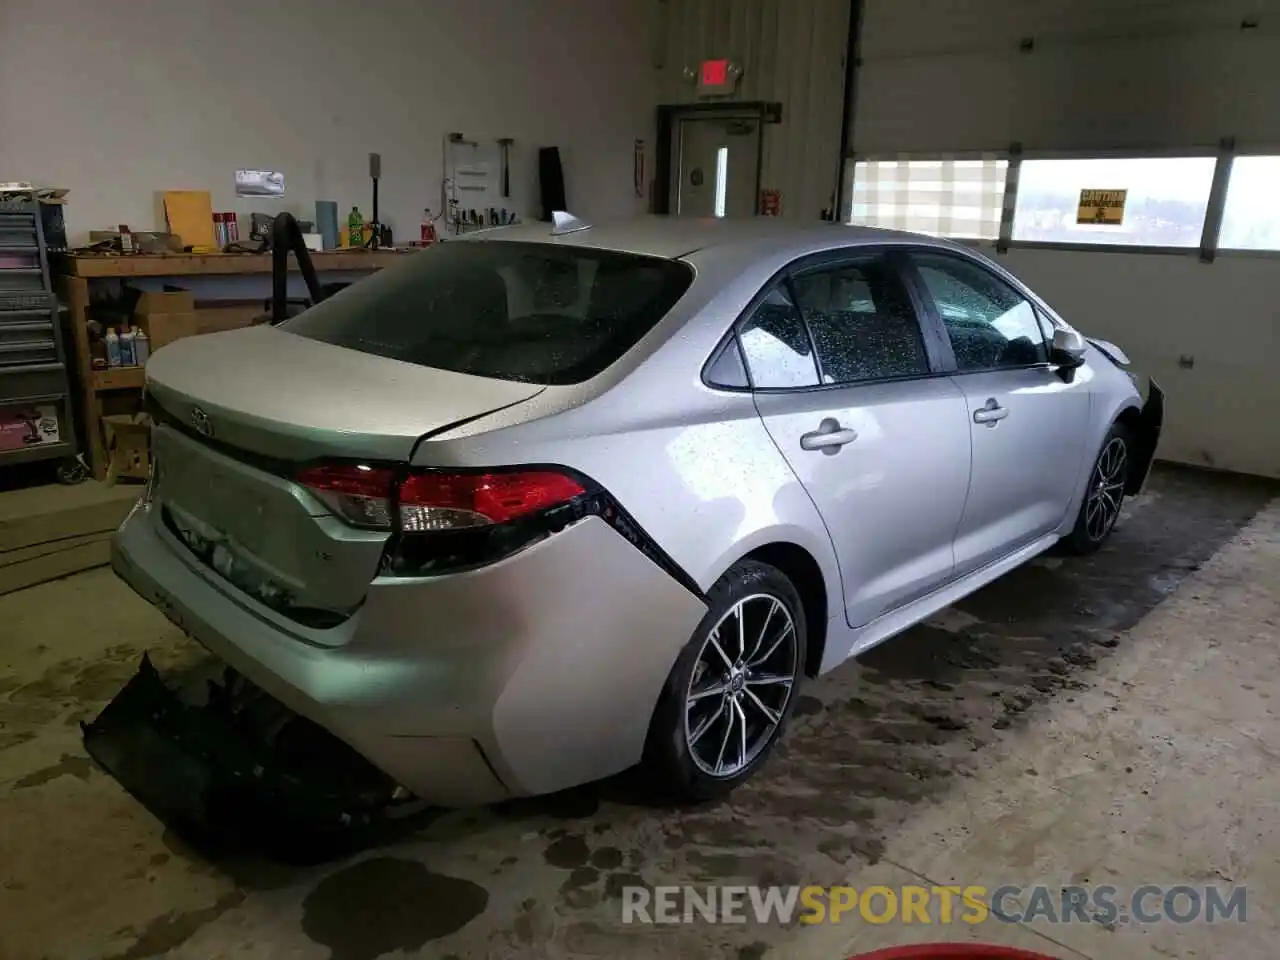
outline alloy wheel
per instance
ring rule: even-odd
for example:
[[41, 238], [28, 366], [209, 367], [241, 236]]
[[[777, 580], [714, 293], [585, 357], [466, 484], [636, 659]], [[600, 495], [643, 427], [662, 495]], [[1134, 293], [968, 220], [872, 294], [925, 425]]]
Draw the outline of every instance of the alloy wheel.
[[769, 594], [754, 594], [737, 601], [710, 630], [697, 659], [686, 695], [684, 731], [690, 756], [702, 772], [721, 779], [734, 777], [748, 767], [767, 747], [777, 731], [790, 700], [800, 665], [799, 645], [793, 618], [784, 602]]
[[1117, 436], [1111, 438], [1100, 454], [1091, 475], [1088, 495], [1086, 503], [1085, 524], [1086, 533], [1092, 541], [1099, 541], [1104, 538], [1114, 525], [1119, 516], [1127, 474], [1127, 446], [1123, 438]]

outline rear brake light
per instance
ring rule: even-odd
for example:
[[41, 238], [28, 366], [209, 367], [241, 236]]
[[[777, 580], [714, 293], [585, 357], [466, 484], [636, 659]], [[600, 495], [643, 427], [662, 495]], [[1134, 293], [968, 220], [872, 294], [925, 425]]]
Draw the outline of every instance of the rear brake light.
[[306, 469], [298, 477], [298, 481], [311, 490], [342, 518], [356, 526], [380, 529], [391, 529], [391, 495], [396, 476], [390, 469], [360, 465], [326, 465]]
[[359, 465], [329, 465], [305, 469], [298, 479], [344, 519], [356, 526], [379, 529], [392, 529], [392, 498], [398, 503], [400, 529], [405, 532], [433, 532], [500, 524], [534, 514], [571, 501], [587, 492], [581, 483], [569, 475], [549, 470], [538, 470], [486, 473], [420, 472], [399, 480], [392, 469]]
[[507, 522], [568, 502], [585, 493], [583, 486], [570, 476], [552, 471], [529, 471], [525, 472], [466, 474], [423, 473], [411, 475], [400, 487], [400, 512], [403, 529], [407, 532], [440, 530]]

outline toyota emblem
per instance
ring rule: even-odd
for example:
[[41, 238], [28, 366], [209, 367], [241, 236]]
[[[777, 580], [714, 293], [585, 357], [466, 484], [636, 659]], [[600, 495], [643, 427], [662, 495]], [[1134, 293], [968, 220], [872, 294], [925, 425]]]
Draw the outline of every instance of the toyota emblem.
[[196, 431], [203, 436], [208, 437], [212, 437], [214, 432], [212, 424], [206, 412], [201, 408], [197, 406], [192, 408], [190, 415], [191, 424]]

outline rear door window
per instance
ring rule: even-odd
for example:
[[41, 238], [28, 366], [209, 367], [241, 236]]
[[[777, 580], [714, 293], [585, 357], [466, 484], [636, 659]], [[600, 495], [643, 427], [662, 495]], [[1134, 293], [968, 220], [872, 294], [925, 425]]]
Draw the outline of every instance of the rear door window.
[[908, 296], [897, 275], [883, 256], [876, 255], [796, 273], [792, 281], [799, 307], [813, 335], [824, 384], [846, 384], [929, 375], [930, 368], [919, 323]]
[[628, 351], [668, 313], [693, 282], [692, 268], [679, 261], [558, 244], [484, 240], [445, 242], [353, 285], [280, 326], [284, 331], [346, 348], [426, 366], [485, 377], [550, 385], [576, 384], [601, 373]]

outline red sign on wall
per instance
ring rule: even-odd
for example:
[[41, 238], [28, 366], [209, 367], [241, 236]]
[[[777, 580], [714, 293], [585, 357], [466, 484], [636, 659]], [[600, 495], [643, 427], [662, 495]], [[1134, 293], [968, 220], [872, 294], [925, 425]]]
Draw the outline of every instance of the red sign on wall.
[[701, 70], [701, 83], [705, 86], [721, 86], [727, 83], [729, 63], [728, 59], [704, 60]]
[[763, 216], [779, 216], [781, 211], [781, 194], [780, 190], [772, 189], [765, 189], [761, 191], [760, 206], [760, 214]]

